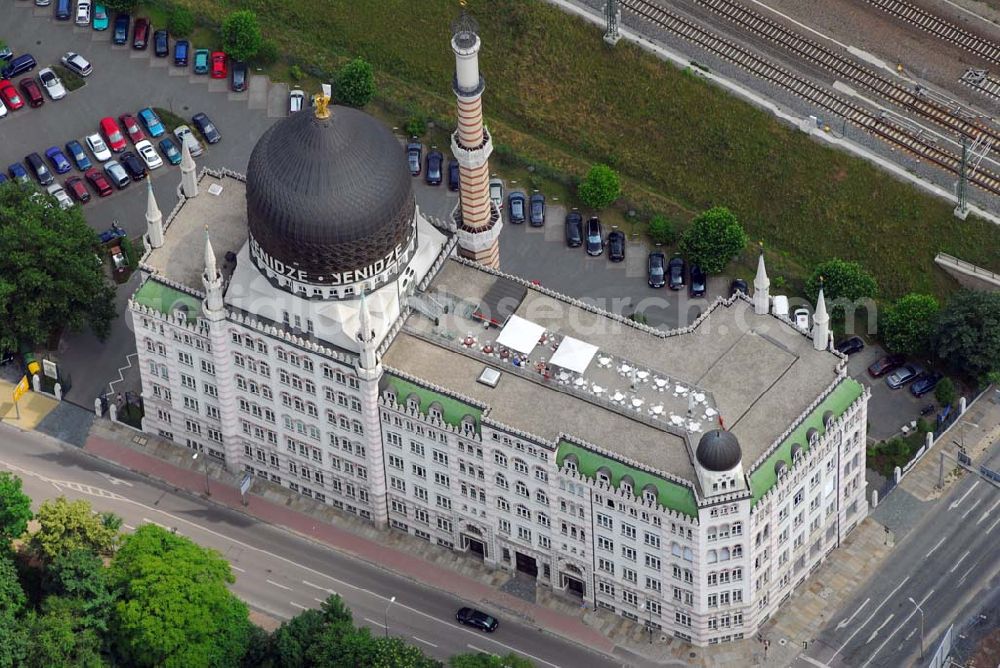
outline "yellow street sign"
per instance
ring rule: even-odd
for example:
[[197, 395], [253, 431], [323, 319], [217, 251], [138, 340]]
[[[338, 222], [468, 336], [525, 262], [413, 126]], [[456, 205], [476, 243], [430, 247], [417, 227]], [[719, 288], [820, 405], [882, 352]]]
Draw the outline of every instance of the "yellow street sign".
[[29, 385], [28, 378], [25, 374], [14, 388], [12, 394], [13, 401], [16, 403], [22, 396], [28, 392], [30, 386]]

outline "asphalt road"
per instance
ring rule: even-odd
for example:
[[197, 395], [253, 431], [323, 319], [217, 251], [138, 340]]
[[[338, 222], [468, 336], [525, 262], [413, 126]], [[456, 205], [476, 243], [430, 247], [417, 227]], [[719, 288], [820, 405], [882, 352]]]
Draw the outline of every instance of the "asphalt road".
[[[819, 666], [862, 668], [893, 668], [920, 664], [922, 615], [925, 651], [929, 654], [949, 625], [965, 618], [980, 602], [976, 598], [1000, 573], [1000, 488], [968, 473], [948, 494], [941, 498], [896, 547], [891, 558], [871, 580], [830, 619], [837, 620], [819, 633], [807, 652], [808, 658], [801, 657], [794, 665], [798, 667]], [[1000, 469], [1000, 444], [998, 440], [982, 463], [995, 470]], [[924, 612], [921, 616], [911, 597]]]
[[[283, 621], [308, 608], [315, 608], [331, 594], [338, 593], [351, 607], [356, 624], [369, 626], [375, 633], [390, 632], [421, 648], [426, 654], [442, 659], [457, 653], [476, 651], [503, 654], [514, 651], [533, 660], [537, 666], [618, 666], [622, 663], [505, 618], [495, 634], [480, 633], [454, 623], [454, 612], [465, 603], [447, 594], [427, 588], [254, 519], [157, 484], [141, 476], [100, 461], [48, 437], [0, 425], [0, 440], [5, 445], [0, 455], [0, 470], [10, 470], [23, 479], [25, 491], [39, 504], [43, 499], [61, 496], [87, 499], [95, 509], [120, 514], [128, 530], [149, 522], [173, 529], [202, 545], [216, 549], [231, 563], [237, 580], [231, 589], [253, 608]], [[390, 596], [397, 597], [385, 617]]]

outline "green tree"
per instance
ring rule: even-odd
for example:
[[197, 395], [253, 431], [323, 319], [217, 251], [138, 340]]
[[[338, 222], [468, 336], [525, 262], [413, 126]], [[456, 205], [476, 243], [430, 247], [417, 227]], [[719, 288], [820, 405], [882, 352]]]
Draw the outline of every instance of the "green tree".
[[[31, 508], [31, 499], [23, 492], [21, 479], [7, 472], [0, 472], [0, 538], [3, 542], [4, 547], [9, 547], [10, 541], [23, 535], [33, 515]], [[1, 554], [6, 550], [0, 550]]]
[[106, 570], [102, 560], [97, 554], [85, 549], [74, 549], [57, 555], [46, 568], [42, 580], [42, 591], [50, 598], [74, 599], [78, 605], [75, 613], [81, 626], [101, 634], [106, 633], [114, 602], [110, 589]]
[[874, 277], [856, 262], [842, 260], [838, 258], [833, 258], [818, 265], [806, 283], [806, 294], [813, 303], [817, 302], [819, 287], [822, 279], [825, 300], [830, 317], [836, 320], [844, 319], [846, 311], [845, 306], [849, 303], [859, 303], [863, 300], [872, 299], [877, 295], [878, 289]]
[[194, 17], [190, 10], [182, 6], [175, 6], [170, 9], [167, 19], [167, 28], [170, 34], [179, 38], [184, 38], [189, 36], [192, 32], [194, 28]]
[[226, 589], [235, 579], [227, 561], [215, 550], [203, 548], [188, 539], [171, 533], [155, 525], [144, 525], [123, 539], [109, 569], [111, 588], [117, 599], [113, 616], [111, 637], [119, 659], [123, 665], [142, 667], [153, 666], [184, 668], [191, 666], [233, 666], [239, 664], [247, 649], [250, 631], [247, 606]]
[[534, 668], [534, 663], [529, 660], [515, 654], [510, 653], [502, 657], [481, 652], [456, 655], [451, 657], [448, 664], [450, 668]]
[[986, 292], [962, 291], [954, 294], [941, 312], [938, 319], [932, 347], [938, 357], [956, 370], [969, 374], [978, 379], [986, 378], [993, 372], [1000, 372], [1000, 292]]
[[83, 500], [71, 501], [62, 496], [56, 499], [44, 501], [35, 517], [39, 523], [39, 529], [31, 535], [28, 545], [29, 552], [49, 563], [60, 555], [79, 549], [87, 550], [99, 555], [110, 555], [115, 546], [118, 538], [117, 530], [108, 526], [107, 522], [102, 516], [94, 514], [89, 503]]
[[748, 241], [747, 235], [731, 211], [723, 207], [715, 207], [704, 212], [695, 218], [689, 228], [684, 231], [680, 243], [680, 250], [688, 256], [688, 261], [699, 266], [708, 273], [720, 273], [729, 262], [745, 248]]
[[936, 299], [929, 295], [910, 293], [898, 298], [895, 303], [883, 311], [879, 320], [881, 339], [891, 351], [911, 355], [919, 355], [925, 353], [929, 348], [934, 326], [940, 307]]
[[942, 406], [950, 406], [955, 402], [957, 395], [954, 383], [950, 378], [945, 377], [940, 380], [935, 389], [935, 397]]
[[619, 175], [609, 166], [602, 164], [594, 164], [589, 170], [587, 174], [578, 186], [578, 194], [582, 202], [587, 206], [593, 209], [602, 209], [612, 204], [620, 196], [621, 188]]
[[361, 58], [355, 58], [341, 67], [336, 76], [335, 83], [336, 100], [340, 103], [359, 108], [363, 107], [368, 104], [375, 95], [376, 87], [372, 65]]
[[95, 630], [86, 626], [78, 614], [81, 601], [51, 596], [44, 601], [42, 614], [33, 617], [29, 630], [30, 642], [28, 646], [24, 665], [29, 668], [97, 668], [105, 665], [101, 652], [101, 638]]
[[673, 223], [665, 216], [661, 214], [657, 214], [652, 217], [648, 224], [648, 233], [651, 239], [654, 244], [672, 244], [676, 239], [676, 234], [674, 230]]
[[18, 579], [17, 570], [10, 554], [0, 553], [0, 668], [15, 668], [22, 665], [25, 652], [27, 648], [28, 637], [23, 618], [26, 601], [25, 593]]
[[80, 330], [87, 324], [102, 341], [109, 334], [111, 321], [115, 317], [114, 290], [103, 271], [93, 260], [98, 248], [98, 240], [77, 206], [65, 211], [50, 204], [46, 198], [31, 197], [35, 190], [22, 188], [11, 182], [0, 184], [0, 350], [17, 349], [19, 344], [45, 343], [54, 332]]
[[224, 50], [234, 61], [247, 61], [255, 56], [263, 41], [261, 30], [255, 13], [250, 10], [241, 10], [230, 13], [223, 22], [220, 31]]

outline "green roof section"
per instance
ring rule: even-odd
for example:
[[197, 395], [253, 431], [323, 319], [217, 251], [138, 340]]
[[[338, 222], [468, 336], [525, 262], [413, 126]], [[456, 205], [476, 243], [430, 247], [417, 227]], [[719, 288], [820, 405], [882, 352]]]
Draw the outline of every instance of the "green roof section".
[[806, 436], [809, 429], [816, 428], [820, 433], [824, 433], [823, 416], [827, 411], [831, 411], [835, 418], [839, 416], [863, 394], [863, 385], [851, 378], [847, 378], [834, 389], [802, 422], [757, 469], [750, 474], [752, 505], [755, 505], [766, 492], [773, 487], [777, 480], [777, 475], [774, 468], [778, 460], [784, 460], [791, 469], [791, 447], [798, 442], [806, 452], [810, 446]]
[[483, 413], [482, 409], [454, 398], [434, 391], [392, 375], [386, 373], [385, 377], [388, 383], [395, 389], [399, 403], [404, 403], [411, 394], [415, 394], [419, 399], [421, 412], [426, 414], [431, 404], [436, 402], [440, 404], [444, 422], [452, 426], [461, 427], [462, 419], [467, 415], [474, 418], [477, 433], [480, 429], [480, 419]]
[[183, 304], [187, 309], [187, 319], [189, 323], [196, 321], [201, 310], [201, 300], [190, 294], [171, 287], [152, 279], [147, 279], [133, 296], [133, 300], [149, 308], [167, 315], [172, 315], [175, 309]]
[[561, 468], [567, 455], [574, 455], [577, 459], [577, 468], [579, 472], [591, 478], [596, 478], [597, 471], [605, 466], [610, 472], [612, 484], [617, 488], [625, 475], [630, 476], [634, 482], [633, 491], [637, 497], [641, 498], [643, 489], [650, 483], [658, 490], [658, 502], [663, 506], [694, 518], [698, 518], [698, 510], [693, 490], [686, 486], [655, 475], [643, 470], [632, 467], [563, 439], [558, 445], [556, 459], [557, 466]]

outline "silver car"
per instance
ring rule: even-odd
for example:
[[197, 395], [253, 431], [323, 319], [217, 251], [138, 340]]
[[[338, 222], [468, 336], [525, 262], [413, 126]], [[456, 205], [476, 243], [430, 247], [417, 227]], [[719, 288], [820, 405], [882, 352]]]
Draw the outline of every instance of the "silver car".
[[489, 188], [490, 198], [499, 210], [503, 210], [504, 194], [503, 182], [500, 178], [494, 177], [489, 180]]
[[194, 136], [190, 128], [186, 125], [179, 125], [174, 131], [176, 138], [181, 142], [187, 145], [189, 151], [192, 157], [196, 157], [202, 154], [204, 149], [201, 144]]
[[56, 198], [61, 209], [70, 209], [74, 204], [72, 200], [61, 185], [57, 184], [53, 184], [47, 187], [47, 192]]
[[59, 78], [51, 68], [43, 68], [38, 75], [44, 89], [52, 100], [59, 100], [66, 96], [66, 90]]
[[79, 54], [74, 52], [68, 52], [61, 57], [61, 61], [65, 67], [82, 77], [88, 77], [92, 72], [92, 66], [89, 61]]
[[104, 172], [119, 190], [124, 188], [129, 185], [131, 179], [123, 166], [114, 160], [110, 160], [103, 165]]
[[889, 374], [886, 378], [886, 383], [889, 388], [894, 389], [898, 389], [912, 381], [924, 373], [923, 367], [918, 364], [912, 363], [908, 363], [898, 368]]

